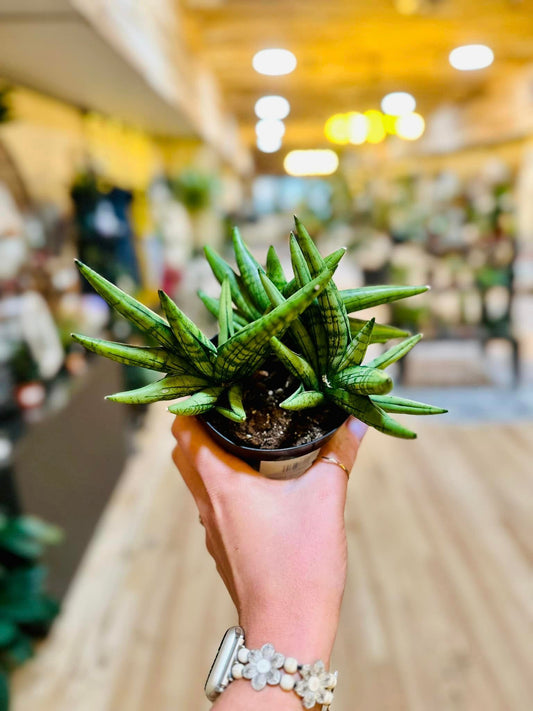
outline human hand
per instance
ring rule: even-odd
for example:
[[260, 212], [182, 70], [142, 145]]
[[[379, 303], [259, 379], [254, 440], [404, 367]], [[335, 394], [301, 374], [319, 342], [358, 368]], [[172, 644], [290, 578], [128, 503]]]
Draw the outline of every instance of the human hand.
[[[207, 547], [238, 610], [240, 624], [245, 629], [247, 647], [254, 648], [271, 641], [279, 651], [303, 661], [313, 661], [320, 658], [327, 663], [333, 646], [345, 582], [347, 557], [344, 517], [347, 483], [346, 473], [338, 465], [318, 459], [306, 473], [297, 479], [278, 481], [264, 478], [240, 460], [224, 451], [211, 440], [200, 423], [193, 417], [177, 417], [172, 428], [177, 441], [173, 458], [196, 502], [205, 531]], [[351, 417], [323, 449], [319, 455], [334, 457], [351, 470], [366, 426]]]

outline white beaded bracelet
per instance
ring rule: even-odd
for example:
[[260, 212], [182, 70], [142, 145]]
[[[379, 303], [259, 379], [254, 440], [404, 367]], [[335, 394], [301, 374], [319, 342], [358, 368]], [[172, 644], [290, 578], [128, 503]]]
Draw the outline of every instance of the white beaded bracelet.
[[237, 660], [232, 667], [231, 672], [232, 679], [249, 679], [254, 690], [261, 691], [267, 684], [273, 686], [279, 685], [284, 691], [294, 691], [301, 697], [303, 708], [312, 709], [318, 704], [322, 704], [323, 711], [327, 711], [332, 703], [334, 692], [337, 682], [337, 673], [326, 672], [324, 663], [320, 660], [312, 664], [301, 665], [294, 657], [287, 657], [276, 651], [272, 644], [266, 643], [259, 649], [248, 650], [244, 645], [238, 651]]

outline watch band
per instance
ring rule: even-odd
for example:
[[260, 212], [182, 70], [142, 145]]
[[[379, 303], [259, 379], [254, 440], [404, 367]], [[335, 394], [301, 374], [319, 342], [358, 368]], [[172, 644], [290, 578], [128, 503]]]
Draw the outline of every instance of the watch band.
[[[224, 667], [230, 672], [226, 676], [225, 684], [220, 685], [221, 692], [232, 680], [241, 679], [249, 680], [253, 689], [259, 692], [267, 686], [278, 686], [286, 692], [295, 692], [301, 699], [304, 709], [312, 709], [322, 704], [322, 711], [328, 711], [332, 702], [337, 681], [337, 672], [327, 672], [324, 663], [319, 660], [311, 664], [301, 664], [293, 657], [287, 657], [276, 651], [272, 644], [266, 643], [259, 649], [248, 649], [244, 642], [244, 631], [240, 628], [231, 628], [226, 633], [224, 640], [234, 630], [238, 630], [241, 637], [231, 652], [231, 658], [226, 660]], [[218, 656], [213, 666], [217, 664]]]

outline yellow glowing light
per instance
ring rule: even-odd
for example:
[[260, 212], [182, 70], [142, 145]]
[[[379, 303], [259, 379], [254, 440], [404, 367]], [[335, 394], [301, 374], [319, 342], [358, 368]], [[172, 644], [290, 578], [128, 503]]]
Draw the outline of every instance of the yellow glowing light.
[[413, 141], [421, 137], [425, 129], [425, 120], [419, 113], [414, 112], [412, 113], [403, 115], [397, 118], [396, 123], [396, 133], [401, 139]]
[[385, 114], [383, 117], [383, 123], [386, 133], [390, 135], [396, 135], [396, 128], [397, 116], [389, 115]]
[[324, 130], [327, 138], [332, 142], [338, 144], [348, 144], [350, 141], [350, 131], [348, 114], [339, 114], [332, 115], [326, 122]]
[[370, 125], [367, 117], [363, 114], [359, 112], [351, 112], [347, 115], [348, 117], [347, 125], [348, 123], [349, 143], [356, 145], [360, 145], [364, 143], [368, 136]]
[[376, 110], [369, 110], [364, 114], [368, 122], [368, 132], [366, 140], [370, 143], [375, 144], [382, 142], [386, 136], [386, 132], [383, 119], [383, 116], [381, 112]]
[[284, 167], [287, 173], [292, 176], [310, 176], [329, 175], [335, 172], [339, 164], [339, 160], [337, 155], [333, 150], [326, 149], [324, 150], [295, 150], [288, 153], [284, 160]]

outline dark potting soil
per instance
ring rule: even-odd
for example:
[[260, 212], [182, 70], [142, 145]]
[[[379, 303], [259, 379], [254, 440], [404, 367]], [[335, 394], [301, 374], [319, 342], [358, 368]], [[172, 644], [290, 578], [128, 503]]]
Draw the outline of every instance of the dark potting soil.
[[211, 423], [222, 435], [239, 445], [261, 449], [275, 449], [291, 447], [311, 442], [327, 434], [340, 425], [348, 417], [345, 412], [333, 405], [326, 405], [300, 411], [291, 411], [280, 408], [279, 404], [296, 391], [299, 382], [277, 361], [270, 361], [243, 382], [243, 403], [248, 418], [242, 423], [235, 423], [213, 410], [204, 415], [204, 419]]

